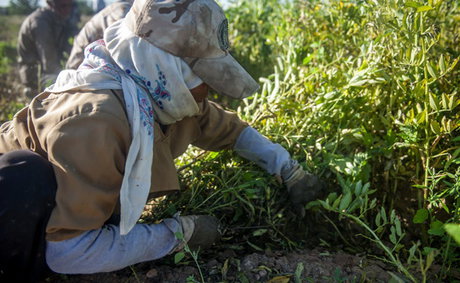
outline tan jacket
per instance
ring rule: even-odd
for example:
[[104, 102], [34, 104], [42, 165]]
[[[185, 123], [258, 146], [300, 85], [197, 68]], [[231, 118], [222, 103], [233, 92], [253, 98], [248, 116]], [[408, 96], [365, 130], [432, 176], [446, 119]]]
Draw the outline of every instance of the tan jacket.
[[84, 59], [84, 50], [88, 44], [103, 38], [103, 34], [106, 28], [111, 24], [125, 17], [131, 6], [131, 4], [127, 2], [115, 2], [106, 7], [89, 20], [75, 38], [71, 53], [66, 64], [66, 69], [77, 69]]
[[[0, 128], [0, 153], [21, 149], [29, 149], [42, 155], [52, 163], [56, 177], [57, 185], [56, 206], [51, 215], [47, 228], [47, 240], [58, 241], [74, 237], [85, 231], [102, 227], [105, 221], [112, 215], [118, 202], [126, 157], [131, 142], [130, 129], [124, 107], [122, 91], [102, 90], [83, 93], [73, 92], [54, 94], [44, 92], [32, 100], [31, 104], [16, 114], [12, 121], [4, 123]], [[202, 112], [194, 117], [189, 117], [167, 127], [164, 132], [156, 122], [154, 132], [154, 159], [152, 167], [152, 181], [151, 192], [163, 192], [180, 189], [173, 159], [180, 155], [192, 144], [204, 149], [213, 151], [232, 148], [238, 136], [247, 125], [238, 118], [236, 114], [225, 111], [217, 105], [206, 100], [201, 105]]]

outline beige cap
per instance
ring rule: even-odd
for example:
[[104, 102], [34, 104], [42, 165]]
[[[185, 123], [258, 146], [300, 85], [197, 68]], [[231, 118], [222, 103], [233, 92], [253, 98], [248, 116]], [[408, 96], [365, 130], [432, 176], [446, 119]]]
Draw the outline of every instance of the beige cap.
[[220, 94], [240, 99], [250, 96], [258, 90], [259, 85], [249, 74], [228, 52], [229, 45], [228, 38], [228, 22], [221, 7], [214, 0], [135, 0], [132, 7], [126, 16], [125, 23], [133, 33], [161, 49], [174, 55], [182, 58], [203, 81]]

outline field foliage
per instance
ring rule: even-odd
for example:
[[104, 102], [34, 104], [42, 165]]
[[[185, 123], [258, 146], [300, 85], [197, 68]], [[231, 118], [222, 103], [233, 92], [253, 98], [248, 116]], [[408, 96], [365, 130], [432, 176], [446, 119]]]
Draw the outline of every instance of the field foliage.
[[[460, 58], [460, 8], [457, 0], [402, 1], [397, 0], [320, 1], [233, 0], [227, 10], [232, 53], [260, 83], [261, 88], [257, 94], [240, 102], [219, 99], [270, 139], [285, 146], [304, 168], [320, 176], [329, 185], [323, 197], [307, 205], [307, 218], [299, 218], [290, 208], [285, 189], [271, 176], [231, 152], [204, 153], [193, 147], [177, 162], [184, 190], [161, 200], [143, 220], [150, 221], [170, 216], [181, 210], [182, 214], [206, 213], [218, 216], [225, 225], [221, 246], [238, 250], [294, 249], [321, 245], [332, 250], [339, 248], [356, 253], [365, 253], [391, 263], [395, 268], [394, 278], [408, 281], [447, 280], [458, 277], [460, 234], [460, 68], [458, 62]], [[0, 70], [7, 73], [12, 60], [4, 55], [11, 51], [11, 44], [1, 42]], [[4, 110], [1, 117], [12, 115]]]
[[232, 52], [260, 82], [261, 88], [257, 94], [239, 104], [231, 103], [242, 117], [268, 137], [286, 147], [303, 166], [326, 180], [329, 188], [323, 199], [308, 204], [309, 216], [301, 220], [289, 210], [285, 190], [258, 168], [228, 153], [214, 153], [202, 155], [192, 149], [188, 158], [183, 159], [183, 181], [189, 189], [180, 197], [172, 197], [174, 205], [167, 209], [217, 214], [229, 224], [227, 235], [236, 234], [229, 242], [259, 250], [284, 247], [291, 248], [319, 244], [333, 248], [340, 246], [350, 251], [370, 253], [395, 265], [401, 279], [415, 281], [426, 280], [432, 266], [437, 280], [444, 280], [458, 271], [459, 262], [460, 184], [460, 96], [459, 46], [460, 12], [458, 1], [291, 1], [255, 0], [251, 1], [235, 1], [227, 11], [230, 21]]

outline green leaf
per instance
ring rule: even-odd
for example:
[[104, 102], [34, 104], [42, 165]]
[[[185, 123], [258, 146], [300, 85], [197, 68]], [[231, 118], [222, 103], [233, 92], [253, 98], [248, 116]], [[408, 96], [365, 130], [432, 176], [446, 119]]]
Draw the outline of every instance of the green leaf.
[[394, 223], [394, 222], [396, 218], [396, 213], [394, 209], [392, 211], [391, 209], [390, 216], [390, 222], [393, 223]]
[[336, 200], [338, 196], [336, 192], [332, 192], [334, 193], [330, 193], [327, 198], [327, 199], [330, 203], [335, 201]]
[[421, 6], [417, 8], [417, 12], [421, 12], [428, 11], [433, 9], [433, 7], [429, 6]]
[[416, 260], [415, 253], [418, 249], [418, 244], [413, 244], [413, 245], [409, 250], [409, 256], [407, 260], [407, 263], [409, 264], [413, 261], [411, 260]]
[[357, 198], [351, 202], [351, 203], [347, 209], [347, 212], [350, 213], [357, 209], [358, 208], [362, 205], [363, 201], [361, 197], [359, 197]]
[[347, 209], [352, 199], [352, 194], [349, 192], [347, 192], [342, 199], [339, 206], [339, 211], [342, 211]]
[[427, 269], [431, 266], [434, 261], [435, 257], [439, 254], [439, 250], [434, 248], [432, 248], [428, 254], [426, 258], [426, 263], [425, 265]]
[[304, 269], [304, 266], [302, 262], [300, 262], [299, 264], [298, 262], [295, 272], [295, 283], [301, 283], [302, 281], [302, 273]]
[[393, 227], [392, 225], [390, 229], [391, 233], [389, 236], [390, 240], [393, 244], [394, 244], [398, 243], [397, 242], [395, 231], [394, 225]]
[[239, 272], [237, 275], [239, 282], [244, 283], [250, 283], [249, 279], [246, 276], [243, 272]]
[[406, 7], [417, 8], [418, 8], [422, 5], [418, 3], [419, 2], [411, 1], [407, 1], [405, 4]]
[[403, 235], [402, 234], [401, 224], [399, 218], [396, 218], [395, 221], [396, 234], [399, 236]]
[[428, 111], [424, 110], [418, 114], [417, 115], [416, 120], [417, 118], [417, 124], [421, 124], [425, 122], [426, 118], [427, 112]]
[[252, 233], [254, 237], [255, 236], [260, 236], [266, 233], [267, 231], [267, 229], [259, 229], [257, 230]]
[[177, 239], [179, 240], [183, 240], [184, 238], [183, 234], [181, 232], [177, 232], [174, 234]]
[[283, 275], [281, 276], [276, 276], [271, 279], [268, 281], [266, 282], [271, 283], [289, 283], [290, 281], [290, 277], [292, 276], [288, 275]]
[[375, 223], [377, 226], [381, 226], [381, 217], [380, 213], [377, 213], [375, 220]]
[[318, 201], [324, 209], [328, 210], [332, 210], [333, 209], [329, 203], [321, 200], [318, 200]]
[[449, 109], [449, 105], [448, 104], [449, 98], [446, 94], [442, 94], [442, 107], [444, 110], [448, 110]]
[[430, 74], [433, 78], [437, 78], [436, 72], [435, 71], [431, 65], [432, 64], [428, 63], [426, 64], [427, 68], [427, 69]]
[[444, 58], [443, 54], [442, 53], [439, 59], [439, 68], [442, 73], [444, 73], [446, 69]]
[[333, 203], [332, 206], [332, 208], [337, 209], [337, 208], [341, 202], [342, 196], [341, 194]]
[[419, 224], [425, 222], [428, 218], [429, 214], [427, 209], [418, 209], [414, 217], [413, 218], [413, 222]]
[[359, 196], [361, 194], [362, 186], [363, 188], [361, 180], [359, 180], [356, 185], [355, 188], [355, 192], [354, 192], [356, 196]]
[[261, 252], [264, 251], [263, 249], [254, 244], [249, 241], [247, 241], [248, 245], [255, 249], [256, 250]]
[[185, 253], [183, 252], [179, 252], [175, 254], [174, 259], [175, 264], [179, 263], [185, 256]]
[[382, 207], [380, 212], [381, 216], [382, 219], [384, 224], [388, 223], [388, 221], [385, 209]]
[[[363, 194], [367, 193], [369, 188], [370, 188], [370, 183], [366, 183], [363, 187], [362, 190], [362, 194]], [[370, 192], [369, 194], [371, 194]]]
[[443, 223], [441, 221], [437, 220], [430, 224], [430, 229], [428, 230], [428, 234], [437, 236], [441, 236], [444, 235]]
[[444, 225], [444, 228], [448, 235], [449, 235], [455, 240], [458, 245], [460, 245], [460, 224], [449, 223]]
[[375, 207], [377, 202], [377, 199], [373, 199], [370, 204], [369, 207], [369, 209], [371, 209]]
[[437, 121], [433, 120], [434, 121], [431, 121], [430, 125], [431, 129], [436, 135], [440, 135], [441, 133], [441, 129], [439, 123]]
[[456, 96], [454, 95], [450, 97], [449, 100], [449, 109], [452, 110], [453, 110], [454, 107], [456, 107]]
[[439, 102], [436, 96], [434, 96], [431, 92], [429, 95], [429, 101], [430, 105], [433, 110], [439, 111]]
[[209, 152], [205, 159], [205, 160], [209, 161], [217, 158], [221, 153], [219, 152]]

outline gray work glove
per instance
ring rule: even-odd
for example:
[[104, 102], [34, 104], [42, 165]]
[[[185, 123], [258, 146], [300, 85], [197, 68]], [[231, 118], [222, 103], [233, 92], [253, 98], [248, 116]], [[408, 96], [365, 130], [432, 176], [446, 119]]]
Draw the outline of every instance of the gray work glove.
[[220, 233], [218, 229], [219, 225], [217, 218], [213, 216], [203, 215], [192, 215], [190, 216], [180, 216], [176, 217], [180, 224], [182, 228], [184, 239], [184, 243], [180, 244], [174, 251], [182, 250], [186, 243], [191, 250], [203, 250], [208, 248], [217, 241], [220, 237]]
[[292, 160], [290, 165], [283, 169], [281, 173], [281, 178], [282, 182], [287, 188], [290, 200], [293, 205], [293, 209], [299, 216], [303, 218], [306, 214], [305, 209], [305, 205], [309, 202], [317, 199], [321, 193], [325, 188], [325, 184], [316, 176], [305, 171], [296, 161]]

